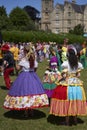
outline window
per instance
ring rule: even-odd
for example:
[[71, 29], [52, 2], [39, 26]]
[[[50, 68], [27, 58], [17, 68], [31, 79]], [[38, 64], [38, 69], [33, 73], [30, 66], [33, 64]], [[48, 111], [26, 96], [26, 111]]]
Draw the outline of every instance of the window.
[[57, 19], [59, 17], [57, 13], [56, 16]]
[[45, 4], [49, 4], [48, 0], [45, 0]]
[[70, 10], [71, 8], [69, 5], [68, 9]]
[[58, 29], [56, 29], [56, 33], [60, 33], [60, 30]]
[[45, 30], [48, 30], [48, 24], [45, 24]]
[[68, 12], [68, 16], [71, 16], [71, 12]]
[[71, 20], [68, 20], [68, 24], [71, 24]]

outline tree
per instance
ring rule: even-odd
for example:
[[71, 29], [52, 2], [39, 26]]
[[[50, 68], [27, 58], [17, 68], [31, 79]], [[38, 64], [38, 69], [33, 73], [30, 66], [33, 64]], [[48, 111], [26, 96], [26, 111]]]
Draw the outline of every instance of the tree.
[[78, 35], [82, 35], [84, 32], [84, 26], [80, 24], [78, 24], [78, 25], [74, 27], [74, 29], [69, 31], [69, 33], [75, 34]]
[[0, 9], [0, 16], [4, 16], [2, 15], [7, 16], [6, 9], [4, 6], [1, 6]]
[[82, 35], [84, 32], [84, 26], [80, 24], [79, 23], [76, 27], [75, 25], [74, 32], [74, 33], [78, 35]]
[[22, 9], [18, 7], [17, 7], [13, 9], [9, 15], [9, 17], [10, 19], [14, 30], [26, 31], [30, 30], [35, 29], [34, 23], [32, 21], [26, 12]]
[[0, 30], [7, 30], [8, 28], [9, 23], [9, 19], [7, 15], [6, 10], [4, 6], [1, 6], [0, 9]]

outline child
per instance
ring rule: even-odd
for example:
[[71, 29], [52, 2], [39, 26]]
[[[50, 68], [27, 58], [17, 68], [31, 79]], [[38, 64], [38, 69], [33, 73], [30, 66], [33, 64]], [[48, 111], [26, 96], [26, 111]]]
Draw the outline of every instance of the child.
[[53, 70], [49, 68], [49, 69], [46, 70], [43, 78], [43, 86], [47, 95], [49, 99], [49, 106], [50, 104], [50, 100], [52, 96], [53, 92], [54, 88], [55, 90], [56, 84], [55, 82], [61, 79], [61, 73], [57, 70], [53, 71]]
[[48, 96], [49, 100], [49, 104], [50, 104], [50, 100], [54, 89], [56, 86], [55, 82], [57, 81], [55, 80], [59, 80], [61, 76], [59, 71], [58, 68], [58, 59], [55, 52], [53, 48], [51, 46], [50, 51], [50, 56], [49, 65], [46, 71], [45, 72], [43, 79], [43, 84], [45, 91]]
[[28, 116], [28, 109], [32, 110], [33, 108], [37, 108], [45, 106], [46, 106], [50, 105], [48, 104], [48, 100], [47, 96], [44, 91], [43, 86], [40, 80], [35, 71], [36, 71], [36, 70], [38, 66], [38, 64], [35, 59], [35, 55], [34, 54], [31, 46], [27, 45], [24, 47], [24, 51], [25, 57], [20, 61], [18, 66], [17, 67], [18, 70], [22, 70], [12, 85], [10, 90], [9, 90], [8, 94], [5, 99], [4, 106], [6, 108], [12, 110], [25, 110], [25, 116]]

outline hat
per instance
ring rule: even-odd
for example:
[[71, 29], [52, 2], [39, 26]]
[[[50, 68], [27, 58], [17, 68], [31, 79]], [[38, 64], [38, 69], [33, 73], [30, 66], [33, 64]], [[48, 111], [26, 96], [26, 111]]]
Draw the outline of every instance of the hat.
[[9, 51], [10, 47], [6, 44], [2, 46], [1, 50], [4, 51]]

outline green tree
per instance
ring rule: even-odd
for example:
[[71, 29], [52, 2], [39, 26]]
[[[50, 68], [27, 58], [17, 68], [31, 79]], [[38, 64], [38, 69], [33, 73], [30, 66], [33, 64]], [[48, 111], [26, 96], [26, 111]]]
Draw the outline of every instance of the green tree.
[[1, 6], [0, 9], [0, 30], [8, 30], [8, 27], [10, 26], [8, 26], [10, 21], [9, 20], [8, 16], [7, 15], [6, 10], [4, 6]]
[[82, 35], [84, 31], [84, 26], [80, 24], [79, 23], [76, 27], [75, 25], [74, 32], [74, 33], [78, 35]]
[[82, 35], [84, 32], [84, 26], [80, 24], [78, 24], [78, 25], [74, 27], [74, 29], [69, 31], [69, 33], [75, 34], [78, 35]]
[[13, 30], [28, 31], [31, 30], [35, 30], [35, 26], [33, 22], [28, 15], [24, 10], [18, 7], [17, 7], [13, 9], [9, 15], [9, 17], [13, 27]]

